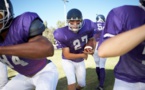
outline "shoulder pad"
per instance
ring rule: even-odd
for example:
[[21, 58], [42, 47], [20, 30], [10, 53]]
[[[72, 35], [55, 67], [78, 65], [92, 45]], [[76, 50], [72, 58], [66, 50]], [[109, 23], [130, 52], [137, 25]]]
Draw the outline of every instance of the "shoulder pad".
[[42, 34], [45, 29], [45, 26], [41, 20], [40, 19], [36, 19], [31, 23], [29, 35], [31, 37], [39, 35], [43, 35]]

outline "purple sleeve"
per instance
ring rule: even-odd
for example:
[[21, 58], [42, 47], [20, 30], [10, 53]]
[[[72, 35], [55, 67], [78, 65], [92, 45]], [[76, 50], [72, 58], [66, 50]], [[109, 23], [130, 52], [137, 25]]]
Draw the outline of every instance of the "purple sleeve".
[[32, 22], [36, 19], [40, 19], [41, 20], [37, 14], [35, 13], [27, 12], [23, 14], [20, 16], [20, 17], [22, 24], [22, 26], [23, 30], [22, 28], [20, 32], [23, 37], [26, 38], [26, 37], [29, 38], [30, 32], [30, 27]]
[[106, 38], [111, 37], [113, 35], [117, 35], [122, 29], [122, 21], [119, 16], [121, 16], [116, 14], [118, 13], [116, 13], [112, 10], [111, 10], [108, 15], [107, 18], [105, 26], [103, 33], [103, 37]]
[[55, 30], [53, 34], [54, 34], [55, 43], [57, 47], [58, 48], [62, 48], [66, 47], [65, 42], [64, 44], [65, 39], [64, 35], [60, 33], [63, 33], [59, 30], [61, 29], [56, 29], [58, 30]]
[[102, 42], [108, 38], [112, 37], [118, 34], [122, 31], [122, 20], [120, 19], [120, 15], [116, 15], [119, 13], [116, 13], [112, 10], [111, 10], [108, 15], [106, 21], [104, 29], [102, 32], [102, 34], [101, 34], [99, 42], [98, 47], [100, 46]]
[[32, 22], [37, 18], [39, 18], [39, 16], [35, 13], [30, 12], [26, 12], [16, 17], [13, 21], [12, 25], [13, 27], [12, 26], [11, 30], [12, 28], [11, 33], [15, 33], [15, 37], [20, 38], [22, 39], [20, 40], [27, 41], [28, 41], [30, 33], [30, 27]]

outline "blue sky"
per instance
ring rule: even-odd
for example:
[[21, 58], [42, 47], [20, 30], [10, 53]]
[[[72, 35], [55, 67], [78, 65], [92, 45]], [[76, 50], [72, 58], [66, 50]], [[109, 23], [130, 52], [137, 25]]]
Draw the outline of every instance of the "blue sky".
[[[11, 0], [13, 5], [15, 16], [19, 15], [27, 11], [36, 12], [41, 17], [43, 21], [47, 21], [48, 25], [48, 27], [52, 27], [51, 26], [55, 27], [58, 20], [63, 21], [65, 20], [64, 9], [64, 4], [63, 0]], [[78, 8], [82, 12], [84, 20], [86, 18], [91, 20], [95, 22], [96, 14], [104, 14], [106, 17], [108, 13], [112, 8], [117, 7], [123, 5], [139, 5], [139, 0], [68, 0], [69, 2], [65, 4], [66, 6], [66, 12], [72, 8]]]

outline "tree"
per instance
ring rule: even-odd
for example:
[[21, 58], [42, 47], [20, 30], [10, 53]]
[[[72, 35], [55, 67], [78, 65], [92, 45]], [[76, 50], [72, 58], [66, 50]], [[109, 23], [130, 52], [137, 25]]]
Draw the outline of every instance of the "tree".
[[[43, 37], [44, 35], [47, 39], [48, 37], [49, 42], [50, 40], [52, 44], [55, 44], [55, 42], [54, 38], [53, 33], [56, 29], [55, 27], [48, 27], [47, 22], [46, 20], [44, 23], [45, 27], [45, 31], [43, 33]], [[65, 22], [59, 21], [57, 23], [57, 28], [61, 28], [61, 27], [65, 26]]]
[[65, 26], [65, 22], [63, 21], [58, 21], [57, 24], [57, 28], [60, 28]]
[[54, 42], [53, 31], [56, 29], [52, 27], [53, 28], [48, 28], [47, 23], [47, 21], [44, 22], [45, 27], [45, 31], [43, 32], [43, 36], [44, 36], [49, 39], [50, 42], [54, 44]]

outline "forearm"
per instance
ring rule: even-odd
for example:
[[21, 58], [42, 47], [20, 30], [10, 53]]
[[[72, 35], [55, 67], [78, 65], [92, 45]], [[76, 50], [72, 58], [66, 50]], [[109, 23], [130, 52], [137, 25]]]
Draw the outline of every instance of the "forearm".
[[145, 40], [145, 25], [142, 26], [138, 28], [136, 28], [132, 30], [125, 32], [115, 36], [115, 37], [110, 38], [103, 42], [99, 48], [98, 51], [99, 56], [102, 57], [110, 57], [119, 56], [124, 54], [128, 52], [132, 49], [136, 47], [138, 45]]
[[[8, 55], [12, 55], [21, 57], [26, 58], [42, 58], [46, 57], [51, 56], [54, 54], [54, 49], [51, 43], [46, 40], [39, 40], [37, 41], [31, 41], [27, 43], [15, 45], [8, 46], [4, 46], [0, 47], [0, 54], [3, 55], [1, 54]], [[40, 37], [39, 39], [41, 39]]]

